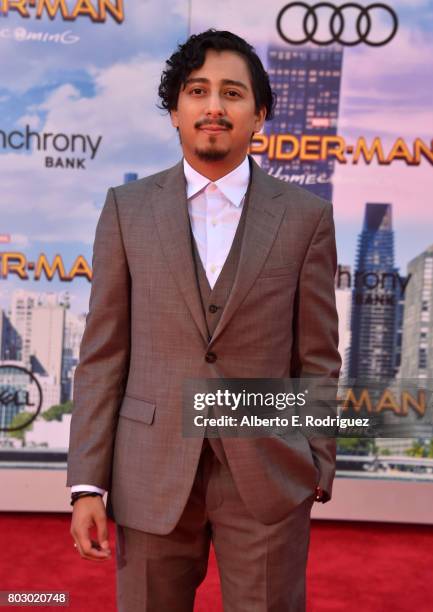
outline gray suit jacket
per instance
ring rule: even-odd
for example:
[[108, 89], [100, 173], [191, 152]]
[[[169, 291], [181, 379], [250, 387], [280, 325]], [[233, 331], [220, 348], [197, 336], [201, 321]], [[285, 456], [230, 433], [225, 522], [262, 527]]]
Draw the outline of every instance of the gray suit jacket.
[[[338, 351], [338, 322], [335, 304], [334, 278], [337, 266], [332, 204], [296, 186], [270, 177], [253, 161], [249, 203], [238, 269], [232, 291], [210, 343], [208, 337], [194, 270], [182, 161], [169, 169], [143, 179], [109, 190], [96, 230], [93, 255], [93, 275], [89, 309], [74, 381], [74, 408], [71, 426], [67, 485], [92, 484], [108, 490], [111, 515], [121, 525], [158, 534], [167, 534], [174, 528], [187, 502], [200, 456], [202, 439], [182, 436], [182, 385], [185, 378], [285, 378], [311, 375], [338, 378], [341, 363]], [[227, 460], [241, 496], [251, 513], [263, 524], [276, 523], [313, 492], [317, 483], [330, 493], [335, 472], [335, 440], [325, 437], [309, 439], [300, 434], [289, 441], [278, 436], [263, 438], [224, 438]], [[214, 363], [208, 363], [204, 357], [210, 350], [218, 356]]]

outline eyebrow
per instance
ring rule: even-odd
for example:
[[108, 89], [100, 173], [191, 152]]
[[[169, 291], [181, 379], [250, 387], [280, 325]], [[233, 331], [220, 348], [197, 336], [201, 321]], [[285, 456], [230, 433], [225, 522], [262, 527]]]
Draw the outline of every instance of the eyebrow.
[[[222, 79], [221, 83], [224, 85], [228, 85], [237, 86], [248, 92], [248, 87], [241, 81], [234, 80], [230, 79]], [[206, 78], [202, 77], [197, 77], [195, 78], [191, 78], [187, 79], [184, 83], [184, 88], [190, 84], [199, 83], [210, 84], [210, 80]]]

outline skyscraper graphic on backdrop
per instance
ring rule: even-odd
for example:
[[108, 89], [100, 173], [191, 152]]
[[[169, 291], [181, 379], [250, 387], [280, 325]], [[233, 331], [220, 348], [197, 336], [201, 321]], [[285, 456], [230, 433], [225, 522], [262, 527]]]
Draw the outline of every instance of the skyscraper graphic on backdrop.
[[[400, 295], [396, 294], [396, 330], [394, 358], [395, 371], [396, 377], [401, 378], [401, 368], [402, 348], [402, 344], [404, 324], [405, 301], [406, 293]], [[403, 277], [405, 282], [411, 281], [407, 277]]]
[[138, 174], [133, 172], [129, 172], [124, 174], [124, 184], [134, 181], [138, 179]]
[[403, 323], [403, 330], [401, 369], [401, 378], [421, 380], [426, 379], [433, 379], [433, 244], [408, 263], [408, 271], [411, 275], [410, 282], [407, 287]]
[[[17, 289], [12, 292], [10, 309], [0, 312], [0, 360], [2, 366], [17, 366], [32, 373], [39, 383], [42, 393], [41, 411], [70, 398], [62, 390], [65, 377], [70, 377], [64, 360], [65, 354], [65, 323], [66, 313], [69, 308], [69, 292], [56, 293], [52, 292], [37, 292], [24, 289]], [[12, 369], [10, 374], [3, 368], [0, 386], [3, 390], [11, 388], [27, 390], [30, 394], [35, 392], [26, 373], [21, 375], [17, 369]], [[25, 409], [12, 402], [0, 403], [0, 427], [7, 427], [18, 413]], [[6, 439], [7, 434], [3, 431], [0, 435], [0, 442]], [[33, 405], [38, 403], [32, 398]]]
[[12, 324], [8, 315], [2, 308], [0, 311], [0, 360], [13, 360], [18, 361], [21, 357], [21, 340], [20, 336]]
[[398, 302], [400, 298], [399, 291], [392, 286], [398, 270], [394, 265], [394, 235], [392, 227], [392, 205], [385, 203], [366, 203], [363, 227], [358, 239], [355, 272], [358, 276], [352, 295], [351, 334], [349, 378], [374, 379], [384, 382], [395, 377], [395, 370]]
[[[338, 114], [343, 53], [342, 48], [334, 47], [329, 49], [281, 47], [273, 47], [268, 48], [267, 61], [267, 68], [270, 78], [271, 86], [278, 96], [274, 120], [265, 124], [264, 134], [290, 134], [298, 136], [307, 135], [323, 136], [336, 134]], [[268, 155], [263, 155], [261, 166], [270, 174], [278, 178], [299, 184], [325, 199], [332, 200], [332, 177], [335, 163], [333, 159], [301, 161], [297, 156], [290, 160], [268, 159]]]
[[16, 355], [25, 367], [36, 373], [45, 376], [52, 376], [55, 383], [60, 385], [62, 368], [62, 360], [64, 321], [64, 314], [68, 299], [66, 294], [41, 293], [19, 289], [12, 292], [11, 307], [8, 316], [11, 325], [15, 331], [15, 336], [19, 337], [19, 348]]
[[339, 339], [338, 350], [342, 359], [342, 363], [340, 373], [340, 378], [343, 382], [348, 376], [348, 368], [351, 334], [350, 323], [352, 299], [351, 282], [351, 267], [348, 265], [338, 265], [335, 281], [335, 289], [336, 305], [338, 316], [338, 329]]
[[69, 308], [65, 313], [64, 340], [63, 347], [62, 382], [62, 400], [66, 401], [73, 398], [73, 383], [75, 371], [79, 361], [79, 352], [81, 340], [84, 332], [86, 320], [86, 315], [82, 313], [76, 316]]

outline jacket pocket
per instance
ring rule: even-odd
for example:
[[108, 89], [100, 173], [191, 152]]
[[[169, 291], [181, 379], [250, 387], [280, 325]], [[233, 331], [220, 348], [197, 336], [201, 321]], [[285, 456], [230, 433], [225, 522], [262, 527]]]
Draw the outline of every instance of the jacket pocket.
[[127, 395], [125, 395], [120, 408], [119, 416], [150, 425], [153, 422], [156, 405], [153, 403]]

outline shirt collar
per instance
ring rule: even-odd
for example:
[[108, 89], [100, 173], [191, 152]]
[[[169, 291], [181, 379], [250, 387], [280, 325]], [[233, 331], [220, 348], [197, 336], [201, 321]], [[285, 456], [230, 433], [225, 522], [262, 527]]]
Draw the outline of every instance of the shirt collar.
[[[250, 169], [248, 157], [246, 156], [240, 165], [233, 170], [216, 181], [214, 183], [227, 199], [236, 206], [239, 207], [247, 190], [250, 176]], [[183, 165], [187, 186], [187, 197], [188, 199], [195, 195], [212, 181], [198, 172], [183, 157]]]

